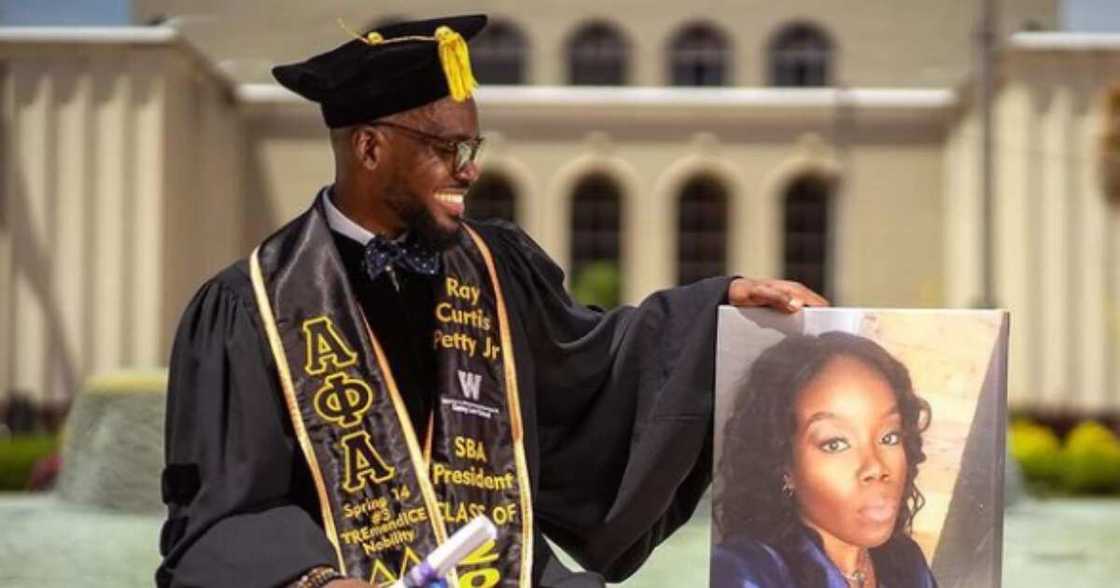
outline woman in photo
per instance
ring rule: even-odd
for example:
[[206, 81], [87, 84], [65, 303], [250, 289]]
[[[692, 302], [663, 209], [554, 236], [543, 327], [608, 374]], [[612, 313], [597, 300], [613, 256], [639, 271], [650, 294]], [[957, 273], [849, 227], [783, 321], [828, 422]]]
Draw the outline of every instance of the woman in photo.
[[937, 585], [918, 545], [910, 537], [911, 522], [925, 500], [914, 484], [919, 464], [925, 459], [921, 436], [930, 419], [929, 405], [915, 394], [907, 368], [874, 341], [841, 331], [818, 335], [793, 335], [763, 352], [749, 372], [744, 393], [739, 396], [727, 424], [719, 472], [725, 478], [715, 500], [714, 518], [720, 542], [713, 551], [712, 580], [713, 587], [882, 588], [931, 588]]

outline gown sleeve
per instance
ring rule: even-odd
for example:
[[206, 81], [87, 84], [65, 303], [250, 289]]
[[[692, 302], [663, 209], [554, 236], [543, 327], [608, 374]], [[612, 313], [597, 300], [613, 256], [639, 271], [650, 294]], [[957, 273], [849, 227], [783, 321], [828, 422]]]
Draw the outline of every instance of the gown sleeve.
[[310, 506], [315, 504], [307, 470], [292, 432], [273, 364], [260, 324], [244, 262], [226, 270], [200, 290], [184, 313], [174, 343], [170, 367], [166, 427], [166, 466], [163, 476], [163, 493], [169, 514], [161, 532], [160, 549], [164, 558], [156, 574], [158, 586], [279, 586], [292, 580], [316, 565], [337, 565], [334, 552]]
[[711, 479], [714, 367], [717, 307], [725, 302], [730, 278], [714, 278], [652, 294], [637, 307], [622, 307], [606, 312], [574, 303], [563, 288], [563, 273], [531, 239], [512, 225], [493, 225], [489, 231], [509, 285], [506, 297], [523, 324], [533, 375], [540, 462], [534, 509], [539, 528], [584, 567], [615, 583], [629, 576], [646, 560], [653, 548], [689, 519]]

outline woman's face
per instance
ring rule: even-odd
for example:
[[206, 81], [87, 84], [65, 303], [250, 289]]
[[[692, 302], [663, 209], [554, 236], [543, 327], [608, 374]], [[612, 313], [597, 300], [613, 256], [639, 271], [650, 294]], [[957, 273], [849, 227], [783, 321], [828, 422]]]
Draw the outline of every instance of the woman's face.
[[800, 392], [795, 402], [796, 429], [793, 440], [793, 458], [790, 473], [801, 520], [819, 532], [828, 546], [838, 541], [851, 546], [869, 548], [883, 544], [892, 535], [902, 501], [908, 461], [902, 443], [902, 422], [894, 394], [888, 382], [879, 372], [854, 358], [841, 356], [831, 360]]

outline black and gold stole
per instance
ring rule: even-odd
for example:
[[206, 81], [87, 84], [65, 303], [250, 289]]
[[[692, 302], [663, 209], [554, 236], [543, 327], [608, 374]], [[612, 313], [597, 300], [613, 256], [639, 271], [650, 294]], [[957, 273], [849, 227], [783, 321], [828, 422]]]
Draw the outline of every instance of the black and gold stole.
[[350, 288], [319, 202], [313, 208], [265, 241], [251, 256], [251, 272], [257, 301], [298, 441], [315, 480], [325, 532], [336, 550], [340, 571], [379, 586], [393, 582], [457, 529], [477, 515], [487, 515], [499, 530], [498, 539], [469, 555], [450, 580], [466, 587], [529, 587], [532, 561], [532, 515], [513, 353], [505, 304], [489, 248], [473, 230], [464, 228], [459, 245], [443, 254], [444, 273], [436, 299], [437, 330], [432, 334], [438, 364], [438, 400], [424, 439], [417, 438], [377, 336], [371, 331]]

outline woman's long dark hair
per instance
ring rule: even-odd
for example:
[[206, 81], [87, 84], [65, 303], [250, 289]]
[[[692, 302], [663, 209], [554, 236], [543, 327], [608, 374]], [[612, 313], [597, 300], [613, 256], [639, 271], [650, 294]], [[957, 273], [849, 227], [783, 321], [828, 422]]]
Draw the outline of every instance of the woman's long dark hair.
[[[925, 459], [921, 436], [929, 422], [929, 405], [915, 394], [908, 371], [905, 366], [872, 340], [852, 334], [834, 331], [818, 335], [792, 335], [762, 353], [750, 370], [744, 390], [738, 394], [730, 416], [723, 430], [722, 456], [717, 469], [725, 478], [715, 498], [713, 516], [718, 536], [725, 539], [734, 534], [743, 533], [776, 549], [785, 557], [795, 575], [800, 575], [808, 566], [798, 565], [799, 541], [804, 532], [794, 498], [783, 493], [783, 475], [791, 470], [796, 419], [794, 407], [798, 393], [834, 358], [847, 357], [859, 361], [882, 375], [893, 390], [902, 422], [902, 444], [908, 461], [903, 500], [892, 538], [910, 533], [913, 518], [925, 501], [915, 484], [918, 467]], [[800, 585], [824, 585], [817, 582], [799, 582]]]

